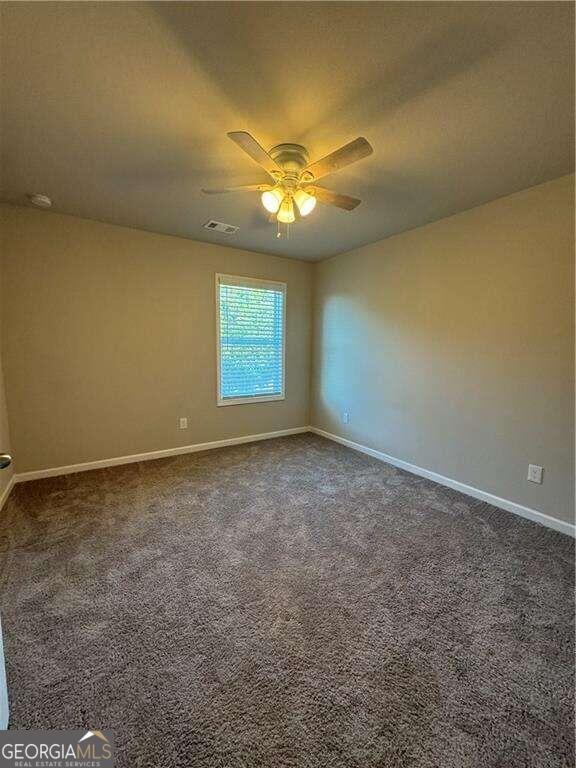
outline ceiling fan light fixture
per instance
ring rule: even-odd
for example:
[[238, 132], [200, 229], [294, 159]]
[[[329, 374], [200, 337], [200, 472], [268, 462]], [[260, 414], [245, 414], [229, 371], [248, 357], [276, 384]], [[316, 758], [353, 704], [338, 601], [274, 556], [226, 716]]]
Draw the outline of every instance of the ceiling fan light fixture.
[[312, 212], [316, 205], [316, 197], [308, 193], [302, 189], [298, 189], [294, 195], [294, 199], [298, 207], [301, 216], [305, 217]]
[[277, 219], [280, 223], [289, 224], [295, 222], [295, 216], [293, 203], [290, 195], [286, 195], [282, 201], [277, 215]]
[[279, 187], [274, 187], [273, 189], [265, 191], [261, 196], [261, 200], [264, 207], [267, 211], [273, 214], [277, 213], [281, 205], [285, 195], [283, 190]]
[[[296, 208], [300, 217], [307, 217], [315, 208], [318, 200], [324, 205], [330, 205], [350, 212], [360, 204], [361, 200], [317, 185], [318, 180], [366, 157], [374, 151], [365, 137], [359, 137], [310, 164], [308, 150], [299, 144], [285, 143], [274, 146], [267, 152], [252, 135], [245, 131], [232, 131], [227, 134], [240, 148], [268, 174], [268, 182], [213, 189], [203, 189], [204, 194], [217, 194], [233, 192], [259, 192], [264, 209], [270, 214], [269, 221], [276, 219], [279, 224], [289, 225], [296, 221]], [[278, 237], [283, 234], [278, 226]]]

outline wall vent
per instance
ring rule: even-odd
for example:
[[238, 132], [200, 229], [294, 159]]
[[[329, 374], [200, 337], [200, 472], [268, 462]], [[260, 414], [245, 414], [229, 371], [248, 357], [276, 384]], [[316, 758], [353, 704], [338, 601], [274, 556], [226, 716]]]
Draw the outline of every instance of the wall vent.
[[222, 233], [228, 234], [232, 234], [238, 231], [239, 227], [220, 222], [214, 220], [210, 220], [204, 224], [204, 228]]

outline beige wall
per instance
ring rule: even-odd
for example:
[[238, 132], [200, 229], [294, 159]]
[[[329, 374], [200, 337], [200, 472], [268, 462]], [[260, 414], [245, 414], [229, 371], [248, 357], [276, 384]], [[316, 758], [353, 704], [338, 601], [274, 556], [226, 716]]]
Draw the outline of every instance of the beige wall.
[[[573, 176], [568, 176], [323, 262], [316, 267], [312, 400], [313, 425], [448, 477], [567, 521], [574, 514], [574, 283]], [[529, 462], [545, 466], [544, 484], [538, 486], [525, 480]], [[350, 412], [350, 423], [344, 426], [340, 415]]]
[[[0, 209], [0, 453], [9, 453], [11, 450], [11, 444], [5, 390], [3, 367], [3, 351], [1, 338], [2, 336], [1, 331], [3, 296], [3, 257], [5, 250], [4, 240], [5, 230], [4, 220]], [[1, 500], [13, 474], [13, 466], [0, 471], [0, 500]]]
[[[16, 471], [22, 472], [307, 425], [309, 416], [310, 302], [311, 264], [129, 229], [22, 207], [4, 206], [5, 226], [4, 366]], [[220, 272], [287, 281], [286, 401], [221, 407], [216, 407], [216, 375], [214, 275]], [[178, 417], [188, 416], [189, 430], [178, 430]]]

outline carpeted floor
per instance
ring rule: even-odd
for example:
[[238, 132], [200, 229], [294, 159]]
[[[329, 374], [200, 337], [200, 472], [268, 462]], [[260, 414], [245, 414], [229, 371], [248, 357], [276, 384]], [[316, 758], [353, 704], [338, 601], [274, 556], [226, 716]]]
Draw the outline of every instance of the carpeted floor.
[[2, 515], [0, 532], [2, 608], [11, 702], [12, 728], [96, 727], [114, 730], [120, 768], [468, 768], [573, 767], [573, 542], [569, 538], [310, 434], [17, 485]]

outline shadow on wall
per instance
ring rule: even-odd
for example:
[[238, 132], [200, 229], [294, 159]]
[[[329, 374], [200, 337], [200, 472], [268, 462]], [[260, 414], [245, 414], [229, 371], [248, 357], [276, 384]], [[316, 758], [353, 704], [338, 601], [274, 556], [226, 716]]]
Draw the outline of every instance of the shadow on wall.
[[[349, 430], [371, 430], [370, 413], [387, 414], [387, 419], [407, 420], [416, 403], [422, 408], [435, 408], [442, 400], [442, 391], [450, 389], [452, 407], [459, 408], [461, 422], [471, 421], [477, 431], [491, 428], [482, 415], [508, 401], [511, 409], [519, 378], [531, 375], [531, 357], [520, 355], [521, 329], [529, 326], [533, 313], [532, 302], [518, 289], [516, 273], [501, 259], [486, 260], [485, 271], [475, 269], [474, 280], [467, 280], [469, 251], [463, 243], [450, 258], [443, 252], [445, 264], [439, 265], [435, 253], [411, 255], [402, 249], [387, 255], [385, 272], [377, 280], [369, 277], [378, 274], [382, 257], [377, 248], [363, 257], [363, 266], [359, 268], [352, 253], [346, 260], [338, 260], [338, 280], [326, 282], [324, 297], [317, 297], [315, 329], [315, 408], [334, 428], [343, 426], [342, 414], [353, 409], [356, 398], [360, 398], [364, 421], [353, 418]], [[511, 300], [515, 295], [514, 321], [511, 325]], [[410, 262], [410, 280], [405, 279], [406, 260]], [[422, 381], [430, 382], [426, 395], [421, 388]], [[548, 354], [554, 358], [554, 345], [549, 345]], [[483, 381], [481, 393], [477, 387], [477, 381]], [[498, 293], [493, 290], [494, 282], [500, 287]]]
[[366, 327], [366, 322], [362, 315], [366, 313], [361, 303], [352, 297], [341, 293], [331, 295], [324, 301], [318, 302], [317, 311], [315, 347], [316, 369], [314, 375], [316, 382], [316, 406], [325, 418], [335, 425], [339, 423], [343, 412], [350, 409], [349, 396], [351, 380], [357, 378], [360, 374], [357, 366], [364, 366], [364, 355], [359, 355], [359, 340], [362, 336], [362, 329]]

